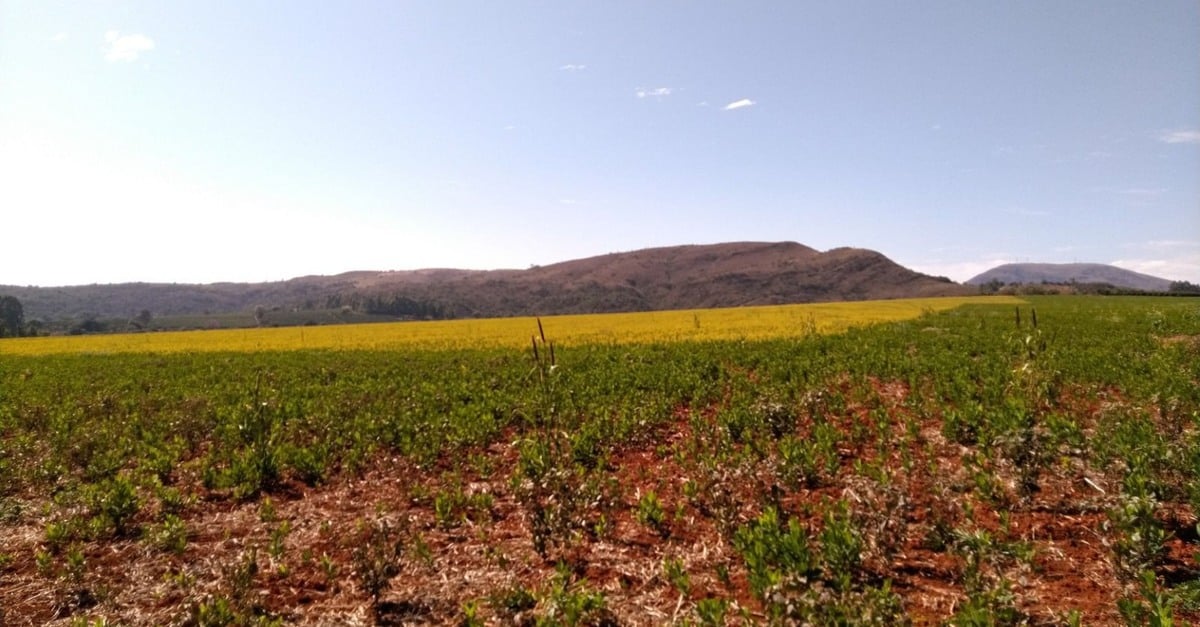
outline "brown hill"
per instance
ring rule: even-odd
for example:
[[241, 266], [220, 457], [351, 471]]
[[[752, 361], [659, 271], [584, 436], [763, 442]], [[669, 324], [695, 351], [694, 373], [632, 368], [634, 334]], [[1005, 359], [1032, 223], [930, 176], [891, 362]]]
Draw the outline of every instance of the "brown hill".
[[310, 309], [350, 306], [358, 310], [408, 317], [471, 317], [652, 310], [954, 295], [975, 291], [946, 280], [913, 272], [870, 250], [842, 248], [821, 252], [795, 242], [741, 242], [656, 248], [591, 257], [522, 270], [479, 271], [444, 269], [385, 272], [358, 271], [332, 276], [308, 276], [276, 283], [191, 285], [142, 283], [51, 288], [0, 288], [0, 293], [12, 294], [24, 302], [27, 318], [55, 319], [84, 316], [125, 317], [145, 309], [157, 316], [243, 311], [259, 306]]

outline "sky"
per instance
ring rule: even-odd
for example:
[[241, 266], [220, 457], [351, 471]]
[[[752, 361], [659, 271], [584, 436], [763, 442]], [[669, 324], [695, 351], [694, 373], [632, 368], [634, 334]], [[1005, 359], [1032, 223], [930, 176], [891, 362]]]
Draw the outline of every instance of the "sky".
[[0, 0], [0, 284], [45, 286], [127, 282], [275, 281], [302, 275], [434, 267], [515, 268], [647, 247], [738, 241], [796, 241], [821, 250], [847, 246], [875, 249], [909, 268], [962, 281], [1003, 262], [1098, 262], [1200, 284], [1200, 4], [1194, 0], [778, 1], [648, 0], [206, 1]]

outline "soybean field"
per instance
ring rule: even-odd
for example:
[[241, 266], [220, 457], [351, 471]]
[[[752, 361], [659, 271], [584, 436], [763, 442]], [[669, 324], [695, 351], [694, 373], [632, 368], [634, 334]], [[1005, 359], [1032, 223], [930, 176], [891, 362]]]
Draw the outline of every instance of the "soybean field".
[[925, 300], [614, 315], [0, 340], [0, 625], [127, 625], [428, 624], [609, 625], [643, 624], [1050, 625], [1190, 624], [1200, 619], [1200, 298], [1062, 296]]

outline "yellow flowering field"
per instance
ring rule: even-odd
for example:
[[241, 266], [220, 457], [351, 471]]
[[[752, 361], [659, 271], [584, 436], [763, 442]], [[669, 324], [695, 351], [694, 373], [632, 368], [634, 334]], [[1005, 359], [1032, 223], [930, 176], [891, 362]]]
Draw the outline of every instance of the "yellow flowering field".
[[[210, 330], [7, 339], [0, 342], [0, 354], [131, 353], [212, 352], [223, 351], [245, 352], [319, 349], [338, 350], [449, 349], [527, 345], [538, 326], [533, 317], [504, 318], [272, 328]], [[914, 318], [925, 312], [946, 310], [968, 304], [1016, 304], [1024, 301], [1006, 296], [981, 296], [808, 304], [607, 314], [547, 316], [541, 319], [548, 338], [560, 346], [738, 339], [766, 339], [839, 332], [855, 326]]]

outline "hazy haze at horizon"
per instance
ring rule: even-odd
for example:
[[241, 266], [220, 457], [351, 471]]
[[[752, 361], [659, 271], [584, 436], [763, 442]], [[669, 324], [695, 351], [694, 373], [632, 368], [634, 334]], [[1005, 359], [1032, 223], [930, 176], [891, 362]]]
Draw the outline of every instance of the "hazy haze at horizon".
[[0, 285], [279, 280], [309, 274], [436, 267], [517, 268], [645, 247], [737, 241], [795, 241], [822, 250], [846, 245], [874, 249], [913, 269], [961, 281], [1003, 262], [1104, 262], [1169, 279], [1200, 282], [1200, 3], [1189, 0], [1154, 2], [573, 2], [70, 2], [10, 0], [0, 4], [0, 204], [5, 238], [0, 250]]

